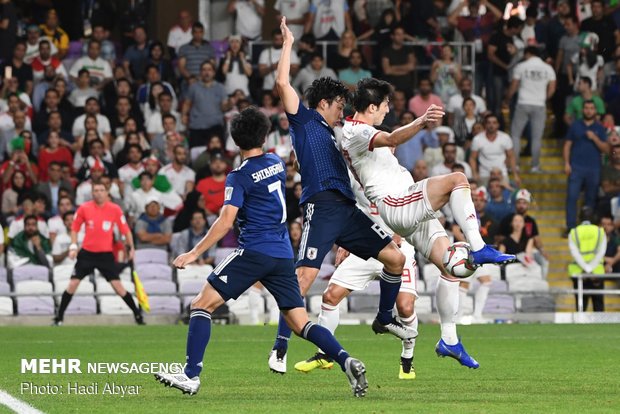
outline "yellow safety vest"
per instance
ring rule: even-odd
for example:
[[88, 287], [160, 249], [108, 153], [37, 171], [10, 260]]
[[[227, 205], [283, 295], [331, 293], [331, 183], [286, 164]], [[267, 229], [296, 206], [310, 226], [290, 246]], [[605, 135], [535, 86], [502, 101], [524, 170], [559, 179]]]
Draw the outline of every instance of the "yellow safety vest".
[[[569, 236], [578, 248], [585, 262], [588, 263], [595, 257], [599, 247], [599, 245], [606, 237], [603, 229], [598, 226], [590, 224], [582, 224], [571, 230]], [[576, 263], [571, 263], [568, 267], [569, 274], [572, 275], [583, 273], [583, 269]], [[591, 272], [594, 274], [605, 274], [604, 261], [603, 261]]]

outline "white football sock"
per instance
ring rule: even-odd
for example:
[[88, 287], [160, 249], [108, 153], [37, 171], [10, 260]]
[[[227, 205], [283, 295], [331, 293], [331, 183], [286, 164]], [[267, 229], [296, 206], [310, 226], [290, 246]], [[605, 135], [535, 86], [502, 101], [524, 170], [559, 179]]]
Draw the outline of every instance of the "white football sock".
[[269, 324], [278, 324], [279, 320], [280, 311], [276, 301], [274, 297], [269, 293], [267, 293], [266, 298], [267, 304], [267, 308], [269, 311]]
[[459, 299], [458, 316], [460, 317], [465, 316], [465, 312], [464, 307], [467, 300], [467, 297], [468, 289], [463, 287], [459, 287]]
[[479, 287], [475, 294], [474, 299], [474, 311], [473, 316], [478, 318], [482, 317], [482, 313], [488, 296], [491, 285], [489, 281], [488, 283], [482, 283]]
[[259, 320], [264, 313], [264, 303], [262, 295], [261, 290], [251, 286], [248, 290], [249, 311], [250, 321], [250, 325], [257, 325], [261, 322]]
[[436, 302], [441, 324], [441, 337], [447, 345], [454, 345], [459, 342], [456, 330], [456, 316], [459, 304], [459, 281], [449, 281], [439, 276], [436, 291]]
[[478, 220], [473, 202], [471, 196], [471, 191], [469, 185], [461, 185], [454, 188], [451, 193], [449, 203], [453, 213], [455, 221], [459, 225], [469, 244], [471, 245], [472, 251], [477, 251], [483, 248], [485, 244], [480, 234]]
[[[416, 338], [406, 340], [402, 340], [402, 348], [401, 357], [406, 358], [413, 358], [414, 350], [415, 346]], [[407, 326], [415, 330], [417, 337], [418, 324], [418, 320], [417, 315], [414, 311], [413, 315], [408, 318], [399, 318], [400, 322], [405, 326]]]
[[330, 331], [333, 335], [339, 323], [339, 318], [340, 314], [339, 305], [332, 305], [322, 302], [321, 305], [321, 309], [318, 318], [318, 324], [324, 327]]

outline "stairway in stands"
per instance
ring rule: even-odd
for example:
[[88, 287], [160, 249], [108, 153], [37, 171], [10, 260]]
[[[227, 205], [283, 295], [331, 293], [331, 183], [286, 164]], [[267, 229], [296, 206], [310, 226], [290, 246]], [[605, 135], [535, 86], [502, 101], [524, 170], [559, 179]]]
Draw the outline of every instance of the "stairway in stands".
[[[530, 174], [531, 157], [521, 157], [520, 164], [522, 183], [522, 188], [526, 188], [532, 193], [533, 199], [529, 212], [537, 221], [545, 249], [549, 256], [550, 262], [548, 281], [551, 288], [572, 288], [572, 284], [567, 272], [567, 266], [572, 260], [568, 245], [568, 240], [562, 237], [562, 233], [565, 227], [565, 205], [567, 185], [567, 178], [563, 170], [562, 141], [546, 137], [543, 141], [541, 164], [544, 174]], [[556, 300], [556, 311], [573, 311], [575, 307], [575, 301], [573, 295], [557, 295]], [[620, 297], [606, 296], [605, 301], [607, 311], [620, 310]]]

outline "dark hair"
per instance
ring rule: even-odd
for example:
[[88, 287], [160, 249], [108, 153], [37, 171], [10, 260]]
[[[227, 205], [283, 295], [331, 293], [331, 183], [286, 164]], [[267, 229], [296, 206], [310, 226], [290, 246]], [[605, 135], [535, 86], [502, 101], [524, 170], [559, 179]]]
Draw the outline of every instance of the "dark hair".
[[456, 150], [458, 148], [457, 144], [453, 142], [447, 142], [442, 145], [442, 153], [445, 152], [446, 148], [449, 146], [454, 146]]
[[59, 90], [57, 90], [53, 88], [49, 88], [51, 89], [47, 89], [45, 93], [45, 96], [47, 96], [47, 94], [51, 92], [56, 94], [58, 98], [59, 96], [60, 98], [60, 95], [58, 91]]
[[23, 221], [24, 225], [25, 225], [27, 221], [34, 220], [38, 225], [38, 218], [37, 216], [33, 214], [30, 214], [25, 216]]
[[272, 38], [277, 35], [281, 35], [282, 32], [281, 31], [279, 28], [273, 28], [271, 32], [271, 36]]
[[193, 219], [193, 216], [196, 214], [200, 214], [205, 221], [207, 220], [205, 211], [197, 209], [198, 210], [194, 210], [191, 214], [191, 219]]
[[533, 45], [531, 46], [527, 46], [524, 51], [524, 54], [529, 54], [535, 56], [540, 56], [540, 51], [538, 47]]
[[143, 151], [142, 147], [138, 144], [129, 144], [127, 147], [127, 152], [133, 148], [135, 148], [139, 150], [142, 155]]
[[158, 96], [158, 101], [163, 97], [170, 97], [168, 98], [172, 99], [172, 94], [166, 90], [164, 89]]
[[92, 101], [95, 101], [98, 105], [99, 103], [99, 102], [97, 98], [95, 97], [90, 97], [85, 101], [85, 105]]
[[463, 99], [462, 107], [464, 107], [466, 102], [470, 101], [474, 103], [474, 106], [477, 106], [475, 100], [471, 97], [467, 97]]
[[[160, 47], [160, 48], [162, 51], [162, 58], [165, 51], [165, 49], [162, 42], [158, 40], [152, 42], [149, 48], [149, 58], [152, 54], [152, 52], [155, 47]], [[150, 65], [148, 65], [147, 68], [147, 70]], [[157, 66], [153, 65], [154, 66], [157, 68]]]
[[156, 104], [155, 98], [154, 98], [152, 93], [156, 85], [160, 85], [164, 91], [165, 87], [161, 81], [157, 81], [159, 82], [154, 82], [150, 85], [149, 89], [148, 98], [148, 105], [153, 112], [156, 108], [157, 102]]
[[586, 100], [584, 100], [583, 105], [584, 108], [586, 104], [591, 104], [595, 106], [596, 108], [596, 104], [594, 100], [590, 99]]
[[88, 43], [88, 47], [90, 48], [90, 46], [94, 44], [98, 44], [101, 48], [101, 42], [99, 40], [95, 39], [90, 39]]
[[484, 123], [485, 125], [490, 118], [494, 118], [498, 121], [499, 121], [499, 117], [493, 113], [488, 113], [488, 114], [484, 116]]
[[62, 215], [62, 217], [63, 223], [67, 218], [68, 217], [72, 216], [76, 213], [72, 211], [68, 211], [66, 212]]
[[48, 165], [48, 169], [53, 166], [58, 166], [56, 167], [62, 168], [61, 163], [57, 161], [51, 161]]
[[[526, 12], [526, 17], [530, 17], [537, 18], [538, 14], [538, 12], [537, 7], [531, 5], [527, 7]], [[593, 0], [595, 1], [597, 0]]]
[[506, 23], [506, 27], [509, 29], [518, 28], [524, 25], [524, 23], [519, 17], [515, 16], [511, 16], [507, 21]]
[[391, 94], [393, 89], [389, 83], [384, 81], [373, 78], [365, 78], [360, 80], [357, 84], [356, 90], [353, 95], [352, 102], [354, 109], [358, 112], [365, 112], [371, 104], [372, 105], [379, 106]]
[[592, 85], [592, 79], [590, 77], [582, 76], [584, 77], [580, 77], [580, 81], [586, 82], [589, 86], [591, 89]]
[[46, 39], [43, 39], [39, 41], [39, 45], [39, 49], [41, 45], [46, 44], [51, 48], [51, 43], [50, 41]]
[[201, 23], [197, 21], [192, 24], [192, 31], [197, 30], [203, 30], [204, 32], [204, 25]]
[[88, 69], [84, 68], [83, 68], [78, 71], [78, 77], [83, 76], [81, 75], [85, 74], [89, 76], [90, 76], [90, 73]]
[[314, 48], [316, 45], [316, 37], [311, 33], [306, 33], [301, 36], [300, 41], [301, 42], [307, 43], [310, 47]]
[[310, 59], [310, 60], [314, 60], [315, 58], [319, 58], [323, 61], [325, 60], [321, 52], [315, 52], [311, 54]]
[[465, 168], [463, 164], [459, 163], [455, 163], [452, 167], [451, 171], [454, 172], [455, 172], [455, 170], [465, 171]]
[[172, 118], [175, 122], [176, 124], [176, 120], [177, 121], [175, 116], [171, 114], [163, 114], [162, 117], [162, 123], [163, 125], [163, 121], [166, 119]]
[[321, 78], [314, 80], [310, 86], [306, 89], [305, 94], [306, 99], [310, 108], [316, 109], [322, 99], [326, 100], [330, 105], [336, 98], [341, 97], [346, 101], [349, 99], [349, 93], [348, 89], [341, 81], [326, 77], [321, 77]]
[[146, 171], [144, 171], [138, 175], [140, 182], [144, 176], [145, 178], [145, 176], [152, 180], [154, 179], [152, 174]]
[[144, 70], [144, 74], [146, 75], [150, 69], [155, 69], [159, 74], [159, 69], [157, 65], [150, 63], [151, 64], [147, 64]]
[[234, 117], [231, 122], [231, 135], [236, 145], [243, 150], [248, 150], [262, 147], [266, 137], [271, 128], [271, 123], [265, 114], [255, 107], [252, 106], [245, 109], [239, 114]]

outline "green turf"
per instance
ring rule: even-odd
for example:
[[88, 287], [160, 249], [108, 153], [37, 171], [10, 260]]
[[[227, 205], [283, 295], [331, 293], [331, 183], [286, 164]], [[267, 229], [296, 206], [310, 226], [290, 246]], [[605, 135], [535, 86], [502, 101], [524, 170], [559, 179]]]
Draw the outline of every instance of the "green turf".
[[[314, 347], [298, 338], [292, 340], [289, 355], [289, 373], [284, 376], [269, 373], [266, 362], [275, 328], [227, 326], [215, 326], [205, 360], [201, 393], [191, 397], [161, 385], [148, 375], [50, 374], [46, 375], [20, 374], [20, 358], [80, 358], [83, 362], [164, 362], [181, 361], [184, 357], [186, 326], [106, 327], [79, 327], [65, 326], [61, 328], [5, 327], [0, 330], [0, 388], [46, 412], [53, 413], [83, 412], [94, 413], [200, 413], [205, 412], [288, 413], [307, 412], [346, 413], [438, 412], [447, 413], [518, 413], [620, 412], [619, 333], [617, 325], [497, 325], [462, 327], [458, 329], [468, 349], [482, 365], [479, 370], [466, 369], [450, 359], [438, 359], [433, 352], [438, 333], [438, 325], [422, 325], [417, 343], [415, 363], [418, 378], [413, 381], [397, 380], [400, 342], [391, 337], [374, 336], [368, 326], [340, 327], [337, 336], [347, 349], [366, 363], [370, 386], [366, 399], [352, 398], [345, 375], [338, 369], [301, 374], [293, 370], [294, 363], [311, 355]], [[84, 396], [68, 395], [48, 396], [20, 394], [20, 383], [29, 381], [36, 384], [99, 383], [100, 392], [106, 382], [143, 386], [139, 396]]]

